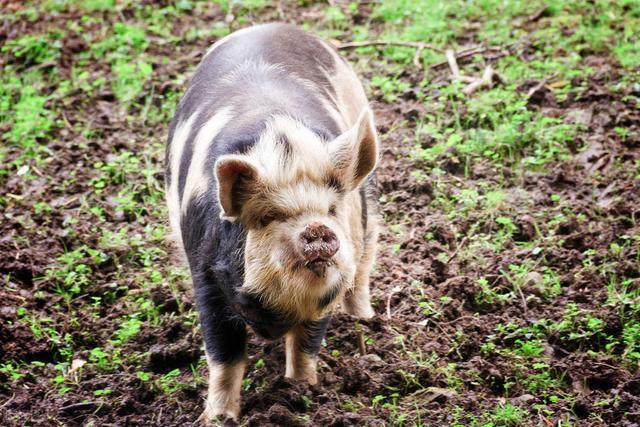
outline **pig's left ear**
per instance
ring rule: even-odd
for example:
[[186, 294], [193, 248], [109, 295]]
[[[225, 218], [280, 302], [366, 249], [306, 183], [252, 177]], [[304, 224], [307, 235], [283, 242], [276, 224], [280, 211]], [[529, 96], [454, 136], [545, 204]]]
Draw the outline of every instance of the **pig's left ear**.
[[351, 190], [356, 189], [375, 168], [378, 161], [378, 140], [373, 119], [373, 115], [370, 109], [366, 108], [360, 115], [355, 125], [350, 129], [329, 143], [329, 151], [336, 171], [347, 187]]
[[233, 155], [227, 155], [219, 158], [215, 164], [215, 173], [218, 183], [217, 190], [218, 200], [222, 209], [221, 216], [226, 219], [233, 221], [240, 215], [244, 204], [249, 198], [252, 191], [255, 190], [259, 175], [257, 167], [250, 161], [243, 156]]

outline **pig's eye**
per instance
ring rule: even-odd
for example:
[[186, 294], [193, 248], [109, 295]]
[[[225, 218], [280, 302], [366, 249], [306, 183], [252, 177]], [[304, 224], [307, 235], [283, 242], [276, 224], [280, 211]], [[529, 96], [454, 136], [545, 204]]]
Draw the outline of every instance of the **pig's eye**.
[[329, 209], [329, 215], [334, 216], [336, 216], [336, 205], [331, 205]]
[[276, 212], [270, 212], [266, 213], [260, 217], [260, 222], [263, 227], [264, 227], [275, 221], [282, 221], [286, 220], [285, 216], [283, 214]]

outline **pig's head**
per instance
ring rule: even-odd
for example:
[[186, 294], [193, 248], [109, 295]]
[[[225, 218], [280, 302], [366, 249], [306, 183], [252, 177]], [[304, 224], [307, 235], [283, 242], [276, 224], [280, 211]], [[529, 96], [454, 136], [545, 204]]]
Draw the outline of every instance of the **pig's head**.
[[257, 144], [246, 154], [221, 156], [215, 163], [215, 172], [218, 184], [218, 197], [223, 219], [241, 222], [247, 230], [247, 240], [245, 250], [245, 279], [242, 291], [256, 296], [267, 306], [297, 320], [313, 319], [322, 316], [346, 289], [352, 285], [363, 239], [359, 187], [376, 166], [378, 157], [378, 144], [371, 111], [367, 110], [362, 113], [354, 126], [332, 141], [327, 141], [292, 118], [279, 116], [270, 121]]

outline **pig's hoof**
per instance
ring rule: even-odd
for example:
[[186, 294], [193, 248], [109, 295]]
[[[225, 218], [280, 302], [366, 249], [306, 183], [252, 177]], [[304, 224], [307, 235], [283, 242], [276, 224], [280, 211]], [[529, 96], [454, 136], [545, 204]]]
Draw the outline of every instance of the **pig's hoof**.
[[207, 404], [205, 409], [198, 419], [200, 425], [209, 426], [225, 426], [236, 425], [240, 408], [226, 408], [215, 405], [211, 405]]
[[348, 314], [361, 319], [370, 319], [374, 317], [375, 313], [370, 303], [362, 304], [350, 304], [347, 302], [344, 307], [344, 311]]

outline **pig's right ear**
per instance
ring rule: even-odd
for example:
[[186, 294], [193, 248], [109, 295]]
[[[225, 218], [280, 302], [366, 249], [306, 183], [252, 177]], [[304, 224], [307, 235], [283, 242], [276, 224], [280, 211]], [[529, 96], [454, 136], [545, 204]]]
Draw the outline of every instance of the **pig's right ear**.
[[358, 187], [377, 166], [379, 152], [377, 135], [373, 119], [373, 115], [370, 109], [366, 108], [360, 115], [353, 127], [345, 132], [329, 143], [329, 150], [334, 166], [336, 172], [349, 189], [353, 190]]
[[218, 184], [217, 193], [219, 202], [222, 209], [221, 216], [226, 219], [234, 221], [240, 214], [243, 205], [248, 199], [251, 191], [255, 188], [258, 178], [258, 170], [249, 160], [241, 156], [227, 155], [219, 158], [215, 164], [215, 173]]

